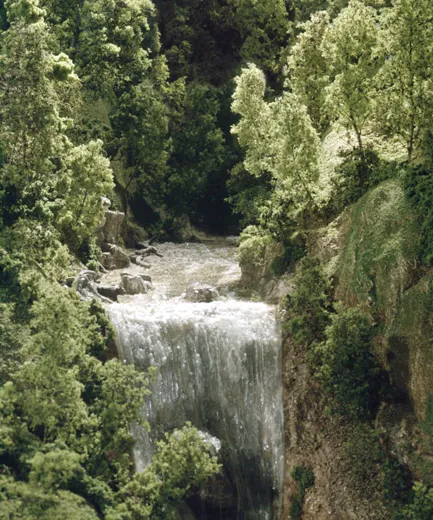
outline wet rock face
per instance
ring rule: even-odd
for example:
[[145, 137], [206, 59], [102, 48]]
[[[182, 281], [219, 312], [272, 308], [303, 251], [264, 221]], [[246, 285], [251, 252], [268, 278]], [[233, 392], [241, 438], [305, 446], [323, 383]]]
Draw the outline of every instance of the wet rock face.
[[94, 299], [106, 302], [107, 303], [112, 301], [98, 292], [96, 283], [98, 275], [95, 271], [85, 270], [85, 271], [81, 271], [79, 275], [75, 278], [72, 284], [72, 288], [79, 294], [82, 300], [90, 301]]
[[186, 293], [186, 299], [192, 302], [199, 303], [208, 303], [218, 299], [219, 298], [219, 294], [216, 288], [210, 285], [197, 283], [189, 287]]
[[125, 294], [125, 290], [119, 285], [115, 285], [101, 284], [96, 286], [96, 287], [98, 294], [111, 300], [115, 302], [117, 302], [118, 298], [119, 295], [123, 295]]
[[107, 250], [102, 253], [101, 264], [105, 269], [109, 270], [127, 268], [131, 266], [131, 261], [128, 255], [118, 246], [110, 244], [105, 244], [103, 249]]
[[145, 280], [139, 275], [135, 275], [128, 273], [121, 273], [121, 285], [125, 293], [129, 295], [145, 294], [152, 288], [150, 281]]
[[124, 222], [125, 218], [125, 214], [121, 212], [107, 210], [105, 213], [105, 223], [102, 229], [104, 236], [104, 241], [108, 243], [118, 243], [122, 230], [122, 226]]

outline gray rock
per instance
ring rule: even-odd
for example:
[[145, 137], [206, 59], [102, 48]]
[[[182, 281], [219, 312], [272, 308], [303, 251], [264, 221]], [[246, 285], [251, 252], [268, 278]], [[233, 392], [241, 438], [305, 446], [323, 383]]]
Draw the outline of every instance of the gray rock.
[[111, 255], [113, 259], [115, 266], [115, 268], [119, 269], [129, 267], [131, 264], [131, 262], [128, 255], [121, 248], [117, 246], [113, 246], [110, 252]]
[[111, 205], [111, 200], [106, 197], [101, 197], [101, 202], [104, 209], [107, 210], [109, 209]]
[[101, 258], [101, 264], [104, 268], [109, 270], [126, 268], [131, 265], [131, 261], [127, 253], [121, 248], [119, 246], [111, 245], [109, 252], [103, 252]]
[[96, 286], [96, 287], [98, 294], [111, 300], [115, 302], [117, 302], [118, 298], [119, 295], [123, 295], [125, 294], [125, 290], [119, 285], [115, 285], [101, 284]]
[[148, 263], [144, 261], [142, 257], [138, 257], [138, 255], [135, 260], [135, 263], [140, 266], [147, 269], [151, 267], [151, 264]]
[[100, 262], [104, 269], [111, 270], [109, 269], [114, 269], [115, 267], [113, 259], [110, 253], [108, 252], [104, 252], [101, 257]]
[[114, 211], [105, 211], [105, 218], [106, 222], [103, 228], [104, 238], [105, 236], [105, 242], [112, 243], [118, 243], [122, 230], [122, 226], [125, 218], [125, 214], [120, 212]]
[[137, 256], [149, 256], [153, 254], [154, 255], [161, 257], [163, 257], [163, 255], [162, 254], [158, 252], [157, 248], [153, 246], [149, 246], [139, 250], [134, 251]]
[[84, 276], [88, 278], [91, 281], [96, 282], [99, 277], [98, 273], [96, 271], [90, 270], [84, 270], [80, 272], [78, 276], [80, 277]]
[[187, 290], [186, 294], [186, 298], [190, 301], [195, 302], [201, 302], [208, 303], [215, 300], [219, 298], [219, 294], [216, 288], [210, 285], [198, 283], [193, 284], [195, 285], [190, 286]]
[[152, 288], [150, 282], [146, 281], [139, 275], [134, 275], [130, 273], [121, 273], [121, 284], [127, 295], [145, 294]]
[[106, 303], [111, 303], [111, 300], [99, 294], [96, 288], [96, 284], [87, 274], [81, 274], [77, 276], [72, 285], [72, 287], [80, 296], [82, 300], [90, 301], [94, 299], [102, 301]]
[[102, 252], [111, 252], [111, 249], [116, 246], [114, 245], [116, 244], [112, 244], [107, 242], [103, 242], [101, 245], [101, 248]]

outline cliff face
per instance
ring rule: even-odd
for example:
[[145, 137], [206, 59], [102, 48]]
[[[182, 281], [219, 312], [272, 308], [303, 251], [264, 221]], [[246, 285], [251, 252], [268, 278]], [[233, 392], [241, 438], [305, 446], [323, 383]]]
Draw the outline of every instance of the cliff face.
[[303, 348], [294, 345], [290, 338], [285, 338], [283, 360], [286, 447], [285, 451], [286, 475], [284, 518], [289, 518], [290, 497], [296, 492], [296, 484], [290, 476], [295, 466], [311, 466], [315, 475], [315, 486], [305, 494], [303, 520], [392, 519], [392, 511], [386, 508], [383, 497], [383, 476], [373, 437], [377, 435], [382, 446], [402, 463], [409, 466], [415, 478], [419, 478], [429, 455], [423, 451], [419, 423], [425, 416], [428, 401], [433, 392], [433, 274], [418, 265], [419, 235], [417, 222], [398, 180], [391, 180], [383, 183], [362, 198], [328, 226], [310, 234], [308, 252], [319, 257], [326, 271], [334, 280], [335, 299], [348, 305], [367, 308], [379, 325], [380, 332], [375, 341], [377, 359], [390, 373], [391, 381], [400, 391], [398, 402], [382, 406], [373, 429], [361, 427], [328, 413], [322, 395], [309, 370]]

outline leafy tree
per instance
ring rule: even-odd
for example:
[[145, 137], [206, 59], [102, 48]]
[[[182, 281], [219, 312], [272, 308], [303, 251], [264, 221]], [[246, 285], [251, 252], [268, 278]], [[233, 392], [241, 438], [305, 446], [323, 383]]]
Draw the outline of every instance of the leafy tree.
[[84, 1], [82, 12], [82, 22], [76, 57], [82, 79], [88, 89], [101, 94], [111, 96], [113, 92], [120, 93], [126, 89], [127, 85], [140, 84], [144, 74], [152, 67], [151, 53], [158, 50], [157, 26], [150, 20], [155, 16], [153, 3], [149, 0], [127, 0], [123, 2], [116, 2], [112, 0]]
[[[71, 115], [79, 101], [79, 83], [72, 63], [64, 53], [56, 56], [50, 52], [47, 26], [37, 0], [9, 0], [6, 4], [12, 25], [5, 35], [5, 57], [0, 64], [2, 71], [0, 79], [1, 117], [0, 140], [4, 142], [5, 162], [0, 172], [5, 198], [13, 204], [8, 216], [11, 225], [19, 216], [45, 221], [45, 233], [54, 234], [47, 226], [57, 226], [60, 231], [69, 235], [64, 238], [75, 251], [84, 239], [91, 236], [102, 215], [102, 206], [98, 200], [112, 188], [111, 173], [108, 161], [103, 157], [100, 143], [94, 141], [76, 148], [67, 136], [67, 130], [72, 124]], [[22, 221], [21, 228], [27, 227]]]
[[170, 169], [167, 182], [167, 205], [175, 215], [190, 215], [195, 222], [199, 222], [199, 215], [205, 213], [203, 206], [209, 203], [210, 196], [209, 191], [216, 188], [218, 184], [217, 178], [227, 160], [227, 153], [224, 136], [217, 123], [217, 119], [220, 108], [217, 92], [209, 86], [195, 83], [191, 83], [186, 89], [183, 107], [183, 115], [176, 125], [172, 125], [173, 145], [173, 151], [169, 163]]
[[413, 161], [415, 152], [420, 152], [423, 139], [426, 131], [429, 127], [433, 110], [433, 74], [431, 68], [431, 62], [433, 58], [433, 30], [432, 26], [433, 14], [433, 4], [428, 0], [394, 0], [391, 7], [383, 11], [380, 23], [379, 54], [386, 57], [378, 78], [378, 91], [375, 101], [379, 120], [385, 132], [398, 137], [406, 147], [409, 161]]
[[281, 65], [279, 59], [287, 43], [290, 24], [287, 8], [287, 3], [283, 0], [269, 0], [265, 2], [257, 2], [253, 0], [228, 0], [234, 6], [234, 18], [238, 24], [243, 43], [240, 49], [240, 56], [247, 62], [253, 62], [268, 73], [278, 74]]
[[[117, 172], [117, 183], [120, 188], [123, 200], [123, 211], [128, 214], [128, 204], [134, 199], [138, 199], [141, 205], [145, 204], [149, 208], [162, 208], [165, 190], [165, 179], [167, 168], [167, 162], [171, 145], [168, 139], [168, 111], [163, 98], [149, 78], [125, 91], [118, 99], [116, 106], [111, 115], [111, 122], [113, 126], [113, 139], [109, 145], [122, 165], [121, 172]], [[141, 222], [146, 223], [146, 219], [141, 218]], [[147, 215], [143, 210], [143, 217]]]
[[366, 124], [372, 116], [371, 94], [378, 65], [374, 51], [377, 41], [378, 33], [376, 12], [374, 8], [366, 6], [362, 0], [351, 0], [346, 8], [342, 10], [325, 31], [321, 49], [328, 67], [331, 83], [326, 89], [326, 105], [328, 114], [331, 119], [338, 120], [346, 128], [352, 129], [355, 134], [360, 152], [364, 153], [364, 148], [362, 134]]
[[145, 519], [166, 520], [175, 519], [179, 505], [194, 489], [203, 484], [220, 469], [216, 457], [211, 455], [210, 448], [202, 438], [196, 429], [188, 423], [183, 429], [176, 431], [158, 443], [156, 452], [150, 465], [141, 473], [136, 474], [130, 483], [120, 490], [118, 494], [119, 505], [107, 516], [107, 520], [128, 519], [134, 520], [141, 518]]
[[237, 135], [240, 145], [246, 149], [245, 169], [253, 175], [259, 177], [266, 173], [271, 174], [279, 190], [288, 194], [293, 201], [294, 210], [298, 210], [307, 204], [316, 206], [318, 202], [315, 186], [319, 172], [318, 165], [321, 153], [320, 140], [305, 107], [294, 93], [285, 93], [271, 102], [266, 102], [264, 98], [267, 83], [263, 74], [255, 65], [249, 65], [236, 80], [237, 86], [233, 96], [232, 110], [241, 116], [239, 123], [232, 128], [232, 132]]
[[291, 49], [288, 61], [289, 69], [289, 77], [286, 81], [287, 86], [291, 87], [293, 91], [307, 108], [309, 114], [317, 129], [321, 131], [327, 130], [328, 116], [324, 113], [325, 89], [329, 84], [328, 71], [328, 63], [322, 52], [321, 47], [325, 33], [330, 23], [330, 18], [327, 11], [321, 11], [312, 15], [311, 20], [298, 26], [301, 31]]

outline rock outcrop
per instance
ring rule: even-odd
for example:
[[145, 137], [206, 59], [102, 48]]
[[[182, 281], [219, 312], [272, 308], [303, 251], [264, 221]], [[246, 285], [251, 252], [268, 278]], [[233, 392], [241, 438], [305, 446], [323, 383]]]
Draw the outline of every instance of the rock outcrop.
[[136, 275], [126, 272], [121, 273], [121, 284], [126, 294], [130, 295], [145, 294], [151, 290], [152, 286], [151, 282], [143, 279], [141, 275]]
[[118, 296], [126, 294], [123, 287], [119, 285], [100, 284], [96, 286], [98, 294], [112, 301], [117, 302], [118, 300]]
[[104, 268], [108, 270], [128, 268], [131, 264], [131, 260], [127, 253], [123, 249], [118, 246], [111, 244], [107, 244], [103, 247], [110, 251], [102, 252], [101, 263]]
[[187, 289], [186, 296], [187, 299], [192, 302], [204, 303], [208, 303], [213, 301], [219, 298], [219, 294], [216, 288], [210, 285], [198, 283], [195, 283]]

